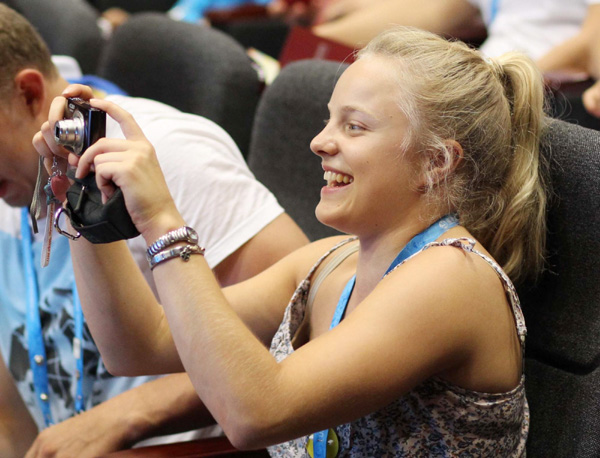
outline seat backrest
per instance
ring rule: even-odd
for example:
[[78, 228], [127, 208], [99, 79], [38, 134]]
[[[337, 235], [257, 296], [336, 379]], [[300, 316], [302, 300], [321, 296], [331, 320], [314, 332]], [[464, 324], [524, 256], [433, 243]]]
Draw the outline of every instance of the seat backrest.
[[335, 62], [310, 59], [295, 62], [285, 67], [263, 94], [256, 112], [248, 163], [255, 176], [272, 191], [289, 214], [312, 240], [339, 233], [319, 222], [315, 216], [315, 208], [319, 200], [319, 192], [324, 183], [319, 158], [311, 152], [309, 145], [312, 139], [324, 126], [324, 120], [328, 118], [327, 105], [337, 79], [346, 66]]
[[599, 457], [600, 451], [600, 239], [596, 233], [600, 225], [600, 132], [561, 121], [554, 121], [546, 134], [542, 151], [549, 162], [553, 191], [548, 216], [548, 268], [537, 285], [520, 288], [520, 295], [528, 329], [526, 356], [526, 388], [531, 411], [531, 425], [527, 454], [532, 457]]
[[30, 21], [37, 30], [47, 44], [52, 54], [68, 55], [76, 59], [84, 73], [92, 74], [96, 73], [98, 63], [105, 41], [97, 24], [98, 14], [96, 10], [86, 2], [79, 0], [11, 0], [8, 4]]
[[247, 152], [254, 113], [260, 95], [261, 85], [258, 74], [242, 46], [226, 34], [208, 27], [175, 21], [160, 13], [136, 13], [114, 32], [103, 53], [99, 67], [99, 75], [115, 83], [133, 96], [149, 98], [168, 104], [182, 111], [201, 115], [217, 123], [231, 135], [245, 156]]

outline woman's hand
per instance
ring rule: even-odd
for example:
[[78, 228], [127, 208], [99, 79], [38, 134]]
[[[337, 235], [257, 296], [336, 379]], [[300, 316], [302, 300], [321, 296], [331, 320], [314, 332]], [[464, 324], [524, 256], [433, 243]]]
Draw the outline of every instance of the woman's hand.
[[597, 117], [600, 117], [600, 81], [597, 81], [596, 83], [585, 91], [582, 98], [584, 106], [589, 113]]
[[160, 235], [184, 223], [176, 208], [169, 191], [153, 147], [147, 139], [131, 114], [112, 102], [99, 99], [92, 99], [88, 102], [93, 107], [104, 111], [119, 124], [126, 139], [101, 138], [87, 149], [79, 159], [77, 165], [76, 178], [82, 178], [94, 169], [96, 176], [96, 181], [104, 203], [110, 198], [118, 186], [122, 190], [128, 212], [140, 233], [151, 243]]
[[[33, 143], [39, 154], [44, 157], [46, 167], [50, 173], [54, 159], [58, 158], [62, 163], [77, 167], [75, 178], [83, 178], [91, 171], [95, 171], [97, 184], [102, 194], [102, 199], [105, 203], [114, 193], [118, 186], [123, 192], [127, 209], [139, 232], [151, 243], [159, 236], [170, 230], [180, 226], [184, 223], [175, 207], [161, 170], [153, 148], [131, 115], [114, 103], [104, 100], [92, 99], [92, 89], [81, 85], [70, 85], [61, 96], [54, 99], [50, 108], [48, 121], [43, 124], [40, 131], [34, 136]], [[102, 138], [92, 145], [80, 156], [75, 155], [56, 143], [54, 139], [54, 124], [64, 118], [65, 98], [78, 97], [89, 101], [91, 106], [104, 111], [119, 124], [126, 139]], [[66, 196], [57, 196], [63, 202]]]

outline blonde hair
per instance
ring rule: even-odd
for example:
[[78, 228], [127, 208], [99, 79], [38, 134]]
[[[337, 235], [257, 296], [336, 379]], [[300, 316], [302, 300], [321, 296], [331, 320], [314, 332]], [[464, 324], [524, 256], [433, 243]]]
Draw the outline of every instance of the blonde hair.
[[[461, 42], [447, 40], [431, 33], [408, 27], [399, 27], [382, 33], [357, 54], [359, 59], [371, 56], [385, 56], [397, 61], [401, 99], [398, 104], [409, 120], [410, 126], [406, 145], [423, 156], [428, 182], [426, 191], [434, 203], [441, 204], [458, 214], [461, 222], [490, 252], [514, 282], [521, 282], [528, 277], [535, 277], [543, 269], [546, 231], [546, 199], [545, 166], [539, 152], [540, 137], [546, 123], [544, 111], [544, 89], [541, 75], [531, 60], [520, 53], [509, 53], [492, 60]], [[432, 171], [439, 168], [439, 161], [432, 165], [431, 152], [442, 157], [448, 175], [440, 182]], [[452, 171], [456, 151], [449, 146], [448, 139], [460, 143], [464, 156], [456, 169]]]
[[14, 77], [21, 70], [27, 68], [34, 68], [38, 70], [47, 78], [58, 78], [58, 73], [51, 59], [51, 55], [45, 43], [33, 26], [22, 16], [4, 4], [0, 3], [0, 69], [0, 96], [4, 102], [12, 92]]

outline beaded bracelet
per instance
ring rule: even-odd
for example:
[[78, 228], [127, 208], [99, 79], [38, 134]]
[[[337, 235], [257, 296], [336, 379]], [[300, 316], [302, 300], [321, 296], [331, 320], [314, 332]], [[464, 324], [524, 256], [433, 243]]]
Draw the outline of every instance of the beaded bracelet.
[[149, 259], [149, 265], [151, 270], [159, 264], [163, 262], [174, 258], [179, 257], [185, 262], [189, 261], [192, 254], [204, 255], [205, 249], [200, 247], [197, 245], [186, 245], [184, 246], [180, 246], [167, 250], [162, 251], [156, 254]]
[[166, 248], [178, 242], [187, 242], [194, 245], [198, 245], [199, 238], [197, 233], [192, 227], [184, 226], [171, 231], [160, 237], [151, 245], [147, 249], [146, 255], [148, 262], [157, 254]]

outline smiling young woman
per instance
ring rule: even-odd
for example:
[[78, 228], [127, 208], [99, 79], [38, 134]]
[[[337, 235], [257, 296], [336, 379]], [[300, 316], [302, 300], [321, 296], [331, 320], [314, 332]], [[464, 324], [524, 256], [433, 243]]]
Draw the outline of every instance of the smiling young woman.
[[321, 157], [324, 171], [329, 173], [330, 179], [322, 190], [320, 202], [316, 210], [317, 217], [324, 223], [344, 232], [358, 235], [375, 228], [379, 232], [385, 228], [396, 229], [403, 226], [403, 221], [416, 212], [412, 208], [419, 200], [420, 195], [416, 181], [414, 158], [407, 153], [406, 141], [409, 131], [407, 118], [397, 105], [401, 102], [401, 93], [397, 85], [395, 64], [390, 58], [373, 56], [361, 59], [345, 71], [336, 85], [329, 104], [330, 117], [325, 128], [311, 143], [312, 150]]
[[[163, 303], [158, 304], [143, 282], [122, 245], [95, 246], [80, 240], [71, 244], [85, 315], [109, 371], [126, 375], [186, 370], [203, 402], [236, 447], [247, 448], [268, 446], [272, 456], [459, 456], [462, 452], [487, 456], [523, 456], [529, 421], [522, 366], [526, 330], [513, 282], [536, 276], [543, 262], [545, 202], [543, 168], [539, 161], [538, 142], [544, 124], [542, 79], [531, 62], [516, 53], [488, 62], [475, 50], [411, 28], [397, 28], [376, 37], [339, 79], [329, 104], [330, 119], [310, 147], [321, 158], [325, 182], [316, 214], [323, 222], [355, 236], [324, 239], [299, 250], [252, 279], [220, 291], [196, 244], [177, 236], [185, 223], [168, 194], [151, 145], [125, 111], [105, 101], [90, 101], [120, 123], [128, 139], [123, 141], [100, 140], [79, 159], [78, 174], [85, 174], [93, 163], [102, 185], [112, 181], [122, 189], [131, 216], [150, 247], [154, 277]], [[34, 142], [41, 155], [67, 154], [51, 142], [51, 127], [61, 114], [55, 108]], [[166, 249], [155, 257], [156, 245]]]

